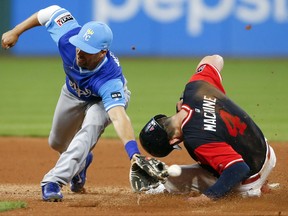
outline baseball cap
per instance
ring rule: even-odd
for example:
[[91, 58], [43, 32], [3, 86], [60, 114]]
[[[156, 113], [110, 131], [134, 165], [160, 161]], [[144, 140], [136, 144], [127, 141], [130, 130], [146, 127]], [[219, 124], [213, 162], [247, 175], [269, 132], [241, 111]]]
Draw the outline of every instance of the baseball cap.
[[95, 54], [103, 50], [109, 49], [113, 39], [113, 34], [109, 26], [104, 23], [96, 21], [91, 21], [83, 25], [83, 26], [77, 35], [72, 36], [69, 40], [69, 42], [83, 51], [90, 54]]

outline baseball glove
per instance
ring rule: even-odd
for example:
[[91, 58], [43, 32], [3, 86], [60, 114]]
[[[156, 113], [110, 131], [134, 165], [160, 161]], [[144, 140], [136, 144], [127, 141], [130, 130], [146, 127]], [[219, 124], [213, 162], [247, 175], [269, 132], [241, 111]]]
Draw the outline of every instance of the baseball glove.
[[132, 188], [134, 192], [137, 192], [148, 191], [149, 189], [158, 187], [160, 183], [165, 183], [168, 176], [167, 167], [164, 163], [154, 158], [151, 158], [140, 155], [134, 155], [133, 158], [130, 170], [130, 183]]

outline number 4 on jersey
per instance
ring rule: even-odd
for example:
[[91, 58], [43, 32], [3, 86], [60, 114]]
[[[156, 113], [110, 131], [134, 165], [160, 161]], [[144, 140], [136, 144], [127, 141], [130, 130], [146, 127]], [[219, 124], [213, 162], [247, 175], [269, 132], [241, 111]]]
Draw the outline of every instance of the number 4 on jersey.
[[241, 122], [240, 118], [238, 116], [234, 116], [227, 112], [223, 110], [220, 110], [220, 115], [226, 126], [230, 135], [234, 137], [236, 137], [238, 134], [239, 132], [242, 136], [243, 135], [245, 130], [247, 127], [247, 125], [243, 122]]

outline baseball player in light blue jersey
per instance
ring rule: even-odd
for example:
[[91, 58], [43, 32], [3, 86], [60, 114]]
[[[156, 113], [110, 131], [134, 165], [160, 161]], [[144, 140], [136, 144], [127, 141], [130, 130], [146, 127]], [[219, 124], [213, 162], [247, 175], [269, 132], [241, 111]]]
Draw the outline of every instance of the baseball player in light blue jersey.
[[63, 85], [61, 92], [55, 111], [51, 130], [48, 141], [50, 146], [55, 150], [59, 152], [60, 156], [54, 168], [49, 171], [44, 177], [41, 183], [42, 191], [42, 197], [44, 201], [60, 201], [64, 198], [61, 192], [61, 186], [66, 185], [70, 183], [70, 187], [73, 192], [82, 192], [86, 179], [86, 173], [88, 166], [92, 163], [93, 156], [91, 152], [106, 127], [112, 122], [117, 133], [124, 145], [130, 160], [133, 161], [134, 156], [140, 154], [130, 120], [125, 111], [130, 98], [130, 93], [126, 85], [126, 80], [122, 73], [122, 71], [119, 61], [109, 49], [113, 39], [113, 35], [111, 29], [104, 23], [93, 21], [87, 23], [81, 27], [69, 11], [56, 5], [52, 5], [37, 12], [16, 26], [11, 30], [2, 35], [2, 48], [7, 49], [15, 45], [20, 35], [26, 31], [32, 28], [40, 25], [45, 26], [51, 37], [58, 47], [63, 63], [63, 67], [66, 74], [66, 84]]

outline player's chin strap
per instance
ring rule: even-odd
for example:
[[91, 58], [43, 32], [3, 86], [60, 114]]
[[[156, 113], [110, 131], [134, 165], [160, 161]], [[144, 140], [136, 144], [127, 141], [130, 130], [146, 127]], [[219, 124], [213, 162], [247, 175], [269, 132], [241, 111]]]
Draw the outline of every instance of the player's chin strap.
[[183, 141], [180, 141], [176, 142], [173, 146], [172, 145], [173, 149], [178, 150], [182, 150], [182, 148], [177, 144], [179, 144]]

